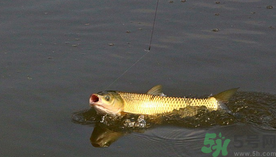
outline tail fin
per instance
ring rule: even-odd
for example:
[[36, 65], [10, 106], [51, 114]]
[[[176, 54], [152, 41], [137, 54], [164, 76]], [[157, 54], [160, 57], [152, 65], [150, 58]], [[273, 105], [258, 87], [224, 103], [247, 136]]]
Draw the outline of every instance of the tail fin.
[[239, 88], [232, 88], [234, 89], [230, 89], [217, 94], [212, 97], [215, 97], [217, 101], [225, 103], [229, 101], [229, 100], [236, 92]]
[[224, 103], [228, 102], [230, 98], [234, 95], [239, 88], [232, 88], [234, 89], [230, 89], [217, 94], [213, 96], [219, 103], [218, 104], [220, 109], [222, 109], [223, 111], [227, 111], [226, 112], [231, 114], [231, 112], [228, 108]]

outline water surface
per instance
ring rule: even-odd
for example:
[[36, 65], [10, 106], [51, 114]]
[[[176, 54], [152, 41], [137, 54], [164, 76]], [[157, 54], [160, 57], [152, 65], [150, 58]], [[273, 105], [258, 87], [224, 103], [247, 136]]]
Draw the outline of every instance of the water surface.
[[[225, 126], [217, 125], [204, 128], [191, 128], [183, 126], [158, 126], [145, 131], [144, 133], [136, 132], [123, 136], [106, 149], [92, 147], [90, 137], [95, 125], [81, 125], [71, 122], [71, 116], [73, 112], [89, 108], [88, 99], [90, 94], [103, 90], [144, 54], [148, 46], [156, 1], [84, 1], [78, 2], [69, 0], [49, 1], [29, 1], [6, 1], [0, 2], [0, 9], [1, 17], [0, 30], [1, 100], [1, 155], [6, 156], [139, 156], [211, 156], [203, 153], [199, 150], [203, 145], [203, 138], [207, 132], [221, 133], [227, 138], [233, 139], [235, 135], [242, 135], [244, 139], [250, 133], [261, 138], [264, 134], [274, 135], [276, 131], [257, 127], [249, 123], [235, 123]], [[268, 0], [240, 1], [232, 0], [222, 1], [218, 4], [209, 0], [178, 2], [160, 1], [159, 6], [151, 51], [122, 77], [108, 88], [112, 89], [144, 93], [153, 86], [157, 84], [163, 84], [165, 94], [173, 96], [196, 95], [200, 96], [218, 92], [231, 88], [240, 87], [242, 91], [262, 92], [276, 94], [275, 87], [275, 39], [276, 35], [275, 8], [275, 2]], [[271, 151], [276, 149], [268, 147], [263, 148], [259, 139], [260, 145], [256, 148], [252, 148], [248, 144], [237, 150], [232, 143], [228, 149], [232, 151]], [[267, 99], [260, 99], [260, 106], [262, 106]], [[266, 8], [272, 4], [272, 9]]]

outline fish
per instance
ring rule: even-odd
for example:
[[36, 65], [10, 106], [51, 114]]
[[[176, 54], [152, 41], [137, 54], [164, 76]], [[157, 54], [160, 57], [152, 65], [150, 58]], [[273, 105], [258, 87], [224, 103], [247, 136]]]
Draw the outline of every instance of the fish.
[[229, 108], [225, 105], [229, 100], [236, 92], [240, 88], [233, 88], [219, 93], [215, 95], [204, 98], [196, 98], [176, 97], [172, 97], [164, 95], [162, 91], [162, 85], [156, 85], [149, 90], [146, 94], [141, 94], [128, 92], [124, 92], [111, 90], [102, 91], [91, 95], [89, 101], [90, 106], [94, 108], [97, 112], [97, 114], [106, 115], [118, 116], [129, 113], [131, 114], [150, 115], [154, 115], [168, 113], [173, 112], [171, 111], [182, 109], [189, 106], [205, 106], [209, 111], [221, 109], [226, 110]]
[[105, 127], [96, 124], [92, 133], [90, 139], [91, 144], [95, 147], [109, 147], [112, 143], [116, 141], [121, 137], [125, 135], [125, 133], [120, 131], [114, 131]]

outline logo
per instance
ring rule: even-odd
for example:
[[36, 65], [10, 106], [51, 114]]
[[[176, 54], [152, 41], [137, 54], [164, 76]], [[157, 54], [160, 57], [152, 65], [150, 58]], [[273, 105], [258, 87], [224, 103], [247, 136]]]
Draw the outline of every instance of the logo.
[[226, 156], [228, 153], [227, 149], [228, 145], [229, 144], [231, 140], [229, 139], [225, 139], [225, 137], [222, 137], [221, 133], [219, 133], [218, 138], [216, 134], [217, 133], [207, 133], [205, 134], [204, 145], [206, 145], [202, 147], [201, 150], [204, 153], [209, 153], [213, 152], [212, 155], [213, 157], [217, 157], [221, 152], [223, 156]]

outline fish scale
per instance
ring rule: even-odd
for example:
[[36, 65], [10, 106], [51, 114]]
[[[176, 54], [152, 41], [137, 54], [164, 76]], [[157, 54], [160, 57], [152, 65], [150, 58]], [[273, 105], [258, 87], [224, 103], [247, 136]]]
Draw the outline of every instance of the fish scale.
[[213, 110], [217, 110], [218, 108], [218, 101], [213, 97], [206, 98], [202, 99], [189, 98], [171, 97], [158, 96], [154, 95], [144, 94], [129, 93], [123, 92], [117, 92], [122, 98], [124, 101], [124, 107], [123, 111], [128, 113], [139, 114], [150, 114], [148, 115], [170, 112], [174, 110], [179, 110], [180, 108], [184, 108], [188, 106], [206, 106], [208, 109]]

